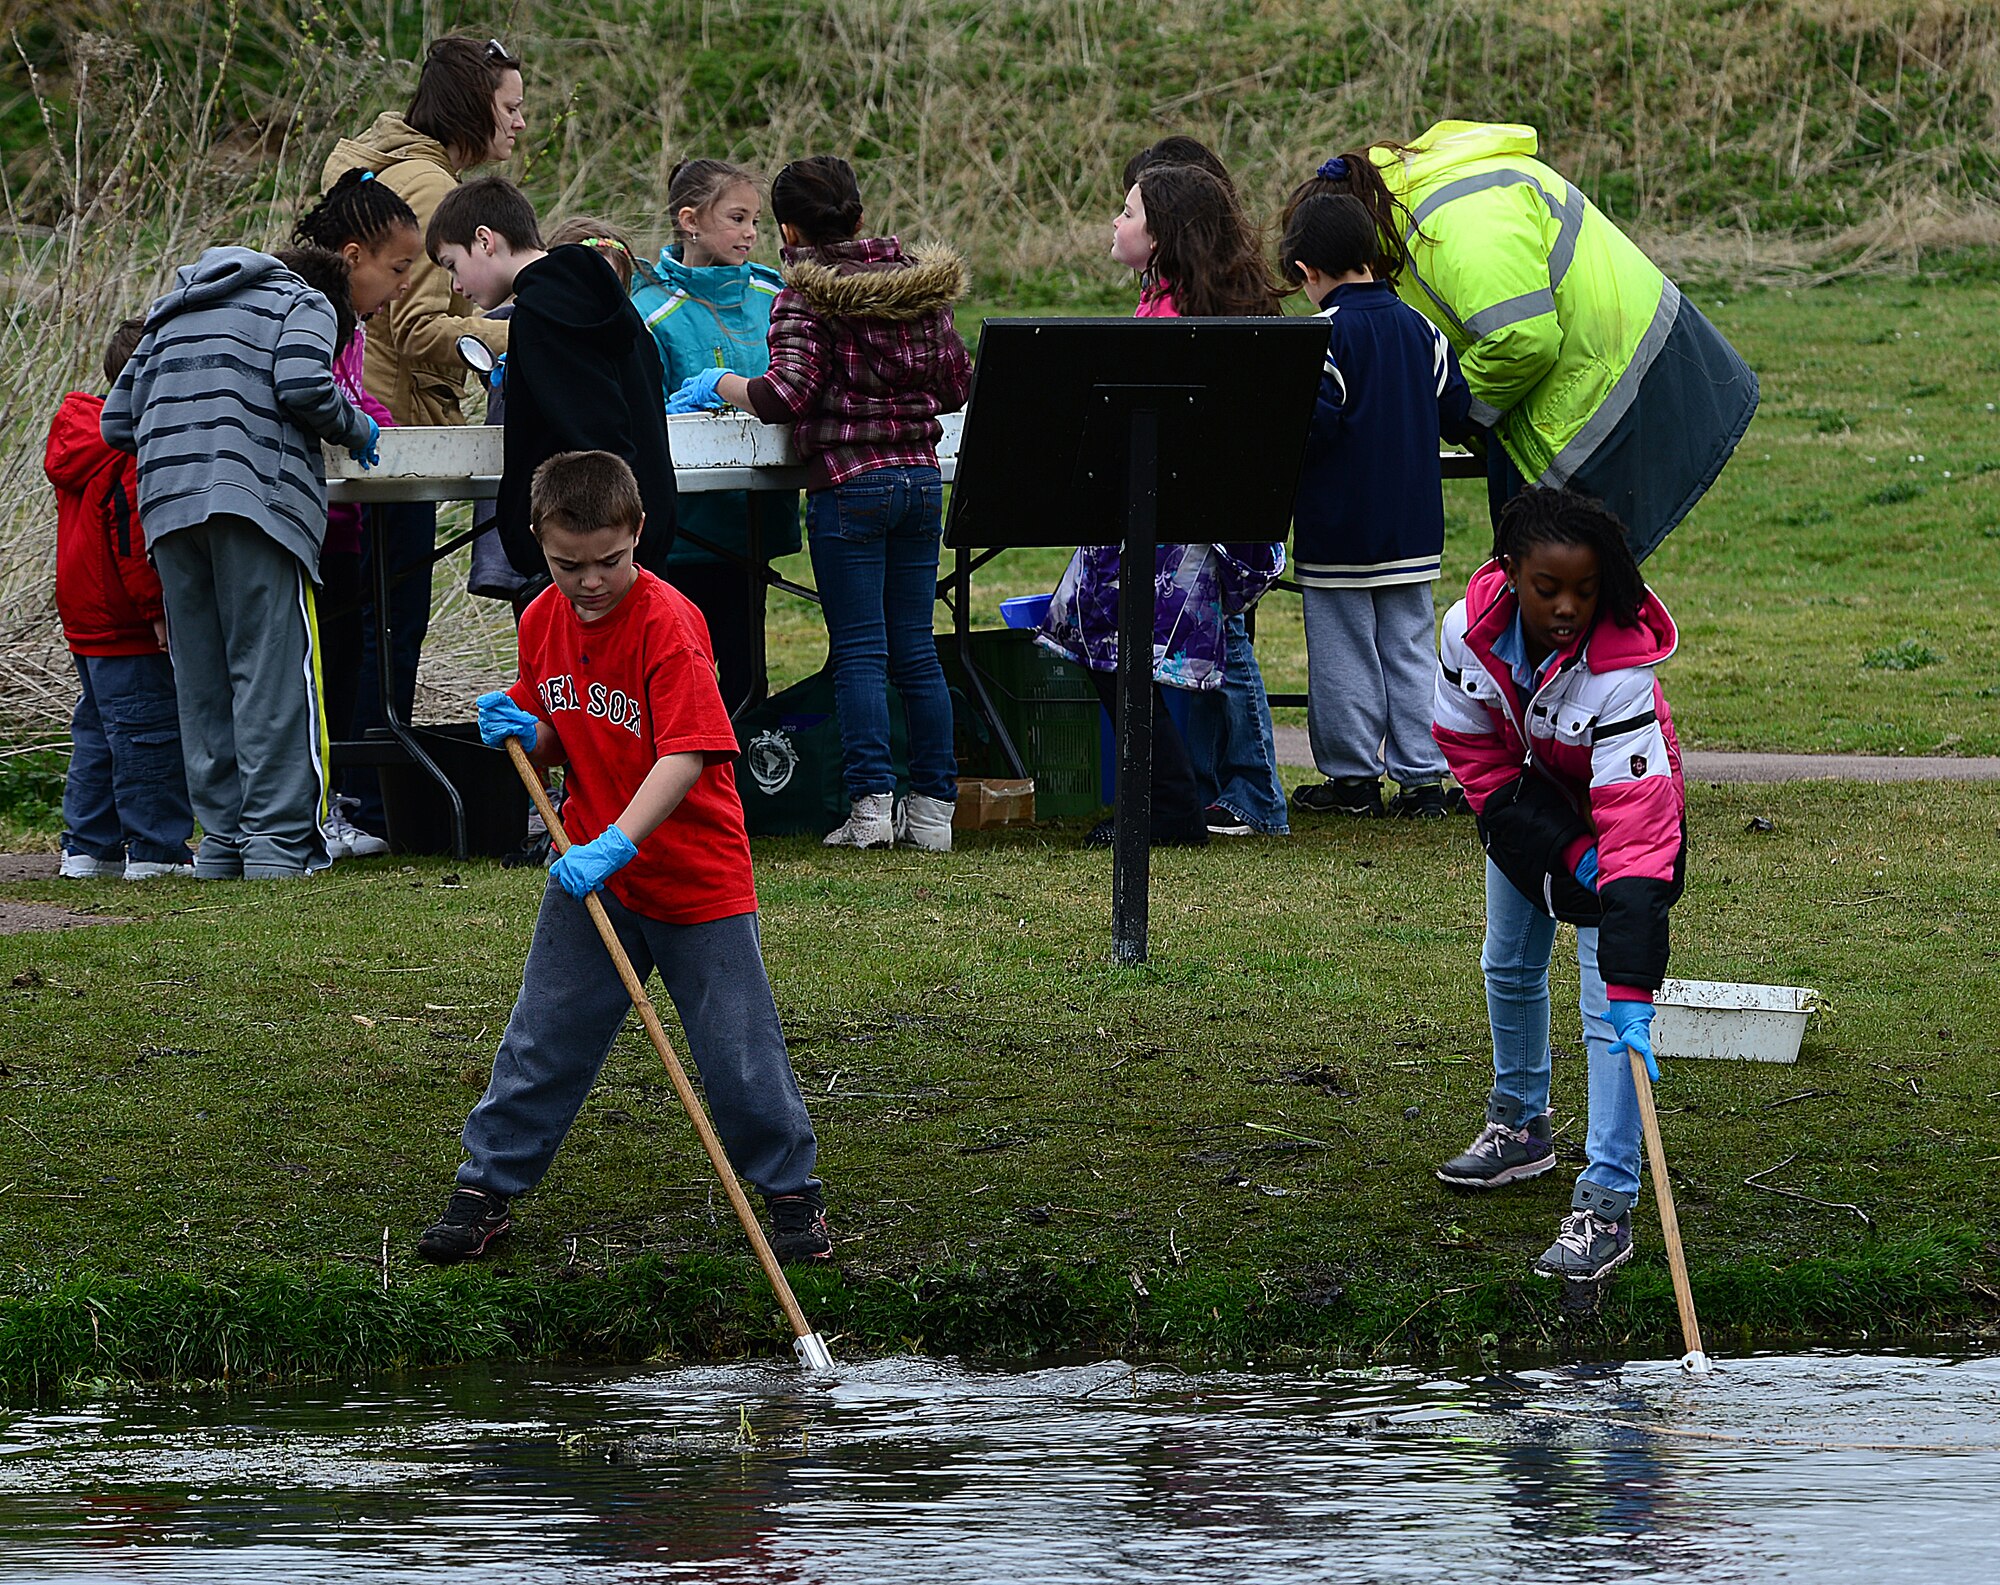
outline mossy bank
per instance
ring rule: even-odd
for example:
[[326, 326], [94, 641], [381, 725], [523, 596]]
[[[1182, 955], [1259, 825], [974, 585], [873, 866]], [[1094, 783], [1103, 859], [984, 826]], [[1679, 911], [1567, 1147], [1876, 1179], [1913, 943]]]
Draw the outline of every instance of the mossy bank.
[[[1477, 852], [1464, 821], [1313, 827], [1288, 840], [1157, 856], [1152, 964], [1123, 972], [1106, 964], [1108, 865], [1058, 828], [971, 838], [950, 858], [832, 853], [804, 840], [758, 844], [766, 952], [797, 1065], [820, 1129], [842, 1266], [800, 1275], [801, 1300], [839, 1350], [1002, 1354], [1063, 1349], [1239, 1360], [1302, 1351], [1380, 1358], [1483, 1345], [1664, 1352], [1678, 1345], [1651, 1205], [1640, 1211], [1641, 1252], [1592, 1319], [1563, 1318], [1557, 1289], [1526, 1274], [1566, 1201], [1565, 1173], [1492, 1198], [1454, 1197], [1429, 1172], [1477, 1127], [1486, 1080]], [[487, 866], [370, 861], [291, 888], [12, 884], [6, 899], [79, 902], [133, 920], [0, 943], [0, 1390], [18, 1396], [96, 1382], [318, 1374], [516, 1354], [632, 1358], [780, 1352], [785, 1334], [649, 1048], [633, 1026], [506, 1251], [488, 1266], [440, 1273], [419, 1264], [410, 1243], [447, 1192], [462, 1123], [513, 995], [539, 877]], [[1711, 1349], [1981, 1331], [2000, 1319], [1993, 1140], [2000, 1044], [1983, 1012], [2000, 920], [2000, 789], [1821, 786], [1691, 789], [1694, 862], [1674, 923], [1676, 973], [1814, 985], [1828, 996], [1797, 1065], [1673, 1063], [1661, 1087], [1667, 1145]], [[1576, 1166], [1582, 1064], [1557, 1062], [1558, 1141]], [[1557, 1045], [1575, 1050], [1574, 971], [1557, 953]]]

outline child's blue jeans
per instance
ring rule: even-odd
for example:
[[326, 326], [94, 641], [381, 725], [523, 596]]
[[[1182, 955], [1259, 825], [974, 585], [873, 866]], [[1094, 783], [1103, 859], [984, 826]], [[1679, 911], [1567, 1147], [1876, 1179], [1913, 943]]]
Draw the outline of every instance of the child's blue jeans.
[[[692, 925], [675, 925], [633, 913], [607, 891], [598, 894], [642, 983], [656, 967], [681, 1021], [718, 1135], [734, 1168], [767, 1196], [795, 1193], [815, 1184], [816, 1140], [793, 1075], [762, 960], [755, 912]], [[551, 883], [545, 890], [519, 995], [496, 1055], [488, 1087], [465, 1123], [458, 1183], [510, 1198], [538, 1185], [580, 1110], [632, 1006], [585, 905]]]
[[[1486, 932], [1482, 958], [1494, 1054], [1495, 1079], [1488, 1101], [1488, 1120], [1515, 1130], [1549, 1109], [1551, 1079], [1549, 970], [1557, 922], [1518, 890], [1489, 859], [1486, 868]], [[1624, 1049], [1612, 1054], [1606, 989], [1597, 969], [1598, 930], [1577, 928], [1580, 1002], [1588, 1061], [1588, 1163], [1580, 1177], [1617, 1194], [1636, 1195], [1639, 1187], [1641, 1129], [1635, 1088]]]
[[82, 688], [72, 718], [72, 754], [63, 797], [63, 851], [101, 860], [128, 858], [145, 863], [191, 863], [188, 842], [194, 827], [186, 779], [172, 663], [164, 653], [126, 656], [72, 656]]
[[896, 783], [890, 754], [887, 685], [893, 680], [907, 716], [910, 791], [950, 802], [957, 792], [952, 706], [933, 637], [942, 507], [942, 483], [937, 469], [892, 467], [873, 470], [827, 490], [808, 492], [806, 514], [809, 547], [827, 630], [848, 798], [894, 792]]
[[1224, 618], [1224, 687], [1189, 695], [1187, 748], [1204, 800], [1222, 806], [1265, 836], [1289, 833], [1287, 807], [1277, 771], [1274, 734], [1266, 691], [1243, 613]]

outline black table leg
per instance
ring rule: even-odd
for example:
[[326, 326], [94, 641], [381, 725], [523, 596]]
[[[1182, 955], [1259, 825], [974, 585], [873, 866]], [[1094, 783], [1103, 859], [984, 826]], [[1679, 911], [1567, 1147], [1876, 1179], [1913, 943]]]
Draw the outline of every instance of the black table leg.
[[467, 857], [466, 825], [463, 799], [449, 778], [425, 750], [407, 723], [401, 720], [396, 710], [392, 654], [393, 622], [389, 596], [392, 579], [389, 564], [389, 547], [385, 513], [379, 504], [370, 506], [367, 512], [372, 548], [379, 703], [384, 722], [393, 736], [416, 763], [431, 775], [443, 790], [451, 808], [454, 856], [461, 861]]

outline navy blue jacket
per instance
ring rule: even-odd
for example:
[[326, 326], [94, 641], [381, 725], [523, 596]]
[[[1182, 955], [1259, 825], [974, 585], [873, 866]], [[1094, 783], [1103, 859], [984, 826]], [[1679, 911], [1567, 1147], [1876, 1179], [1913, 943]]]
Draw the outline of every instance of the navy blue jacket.
[[1469, 432], [1469, 392], [1444, 333], [1398, 299], [1392, 286], [1372, 281], [1339, 285], [1326, 297], [1320, 316], [1331, 324], [1330, 347], [1295, 502], [1293, 574], [1306, 588], [1367, 588], [1433, 581], [1439, 577], [1444, 533], [1438, 438], [1461, 442]]

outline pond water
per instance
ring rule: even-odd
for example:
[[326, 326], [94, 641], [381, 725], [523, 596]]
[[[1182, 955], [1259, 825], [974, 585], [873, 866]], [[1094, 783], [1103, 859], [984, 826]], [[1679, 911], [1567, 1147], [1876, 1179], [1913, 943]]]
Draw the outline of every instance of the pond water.
[[609, 1373], [554, 1370], [468, 1371], [363, 1383], [0, 1412], [0, 1581], [824, 1581], [1454, 1581], [1968, 1581], [2000, 1578], [2000, 1359], [1817, 1355], [1726, 1360], [1699, 1382], [1661, 1361], [1456, 1375], [1405, 1370], [1197, 1375], [1109, 1362], [1005, 1373], [904, 1358], [845, 1366], [834, 1380], [809, 1381], [779, 1364]]

